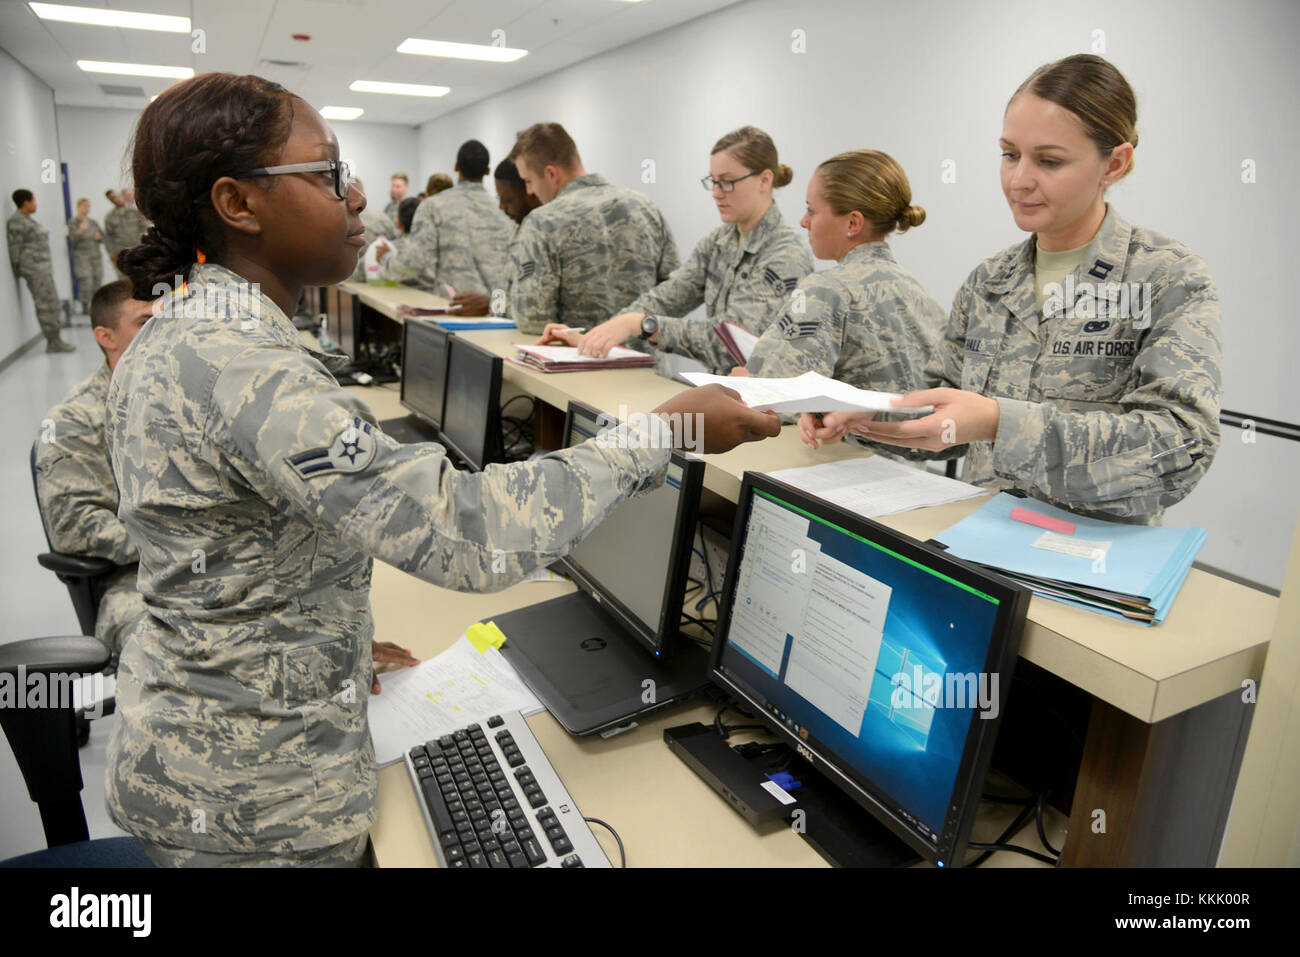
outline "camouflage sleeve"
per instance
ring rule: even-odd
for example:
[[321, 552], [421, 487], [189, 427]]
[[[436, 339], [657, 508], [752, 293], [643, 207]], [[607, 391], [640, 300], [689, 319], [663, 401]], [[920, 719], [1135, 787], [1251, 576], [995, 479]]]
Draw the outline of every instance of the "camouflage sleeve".
[[662, 239], [661, 253], [657, 270], [657, 278], [660, 283], [666, 281], [680, 265], [680, 257], [671, 228], [663, 214], [660, 210], [658, 216]]
[[670, 275], [656, 286], [642, 294], [620, 312], [641, 312], [659, 315], [665, 320], [679, 321], [673, 317], [683, 316], [703, 303], [708, 259], [707, 249], [711, 247], [711, 236], [706, 236], [694, 250], [686, 262], [674, 269]]
[[100, 557], [124, 565], [138, 561], [137, 550], [129, 539], [125, 525], [118, 519], [115, 507], [116, 489], [103, 433], [68, 419], [58, 419], [49, 442], [38, 440], [36, 455], [36, 483], [38, 499], [52, 548], [63, 553]]
[[482, 474], [455, 470], [438, 443], [401, 445], [368, 422], [369, 410], [341, 388], [309, 355], [262, 347], [242, 352], [223, 369], [213, 390], [207, 433], [248, 483], [271, 502], [281, 502], [365, 553], [427, 581], [461, 591], [496, 591], [565, 554], [626, 497], [662, 483], [670, 454], [671, 434], [661, 419], [647, 415], [644, 430], [621, 426], [579, 446], [526, 463], [488, 467]]
[[560, 273], [545, 239], [533, 216], [528, 216], [524, 221], [511, 247], [509, 298], [509, 316], [514, 319], [519, 330], [524, 333], [540, 334], [547, 323], [559, 321], [559, 295]]
[[17, 274], [20, 263], [20, 256], [21, 236], [14, 221], [10, 220], [6, 227], [8, 253], [12, 271]]
[[787, 301], [778, 320], [765, 330], [755, 345], [747, 365], [751, 375], [769, 378], [791, 377], [812, 371], [832, 377], [843, 345], [848, 303], [844, 292], [836, 283], [828, 281], [822, 274], [814, 273], [801, 280]]
[[1114, 404], [1123, 410], [1065, 412], [1052, 403], [998, 399], [1000, 419], [993, 452], [993, 472], [1027, 490], [1037, 491], [1051, 499], [1083, 505], [1124, 519], [1151, 515], [1185, 497], [1205, 473], [1218, 449], [1221, 378], [1221, 331], [1217, 290], [1201, 263], [1187, 277], [1166, 287], [1154, 300], [1150, 328], [1134, 359], [1132, 385]]
[[412, 220], [410, 233], [398, 247], [393, 248], [380, 262], [380, 278], [398, 281], [413, 279], [427, 271], [432, 274], [436, 273], [438, 262], [438, 233], [432, 204], [421, 202]]

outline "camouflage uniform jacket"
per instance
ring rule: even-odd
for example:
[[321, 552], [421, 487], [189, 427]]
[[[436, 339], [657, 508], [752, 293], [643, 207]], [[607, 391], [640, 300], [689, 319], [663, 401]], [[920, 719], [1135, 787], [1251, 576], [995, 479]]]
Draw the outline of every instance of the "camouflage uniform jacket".
[[747, 366], [753, 375], [767, 377], [793, 377], [812, 370], [861, 388], [883, 391], [908, 392], [925, 386], [924, 371], [941, 337], [945, 319], [943, 307], [927, 293], [917, 280], [897, 264], [886, 241], [856, 245], [834, 267], [803, 277], [776, 320], [760, 337]]
[[[84, 221], [88, 224], [84, 230], [78, 228], [83, 220], [79, 217], [73, 217], [68, 220], [68, 235], [71, 243], [74, 260], [82, 260], [89, 261], [99, 256], [99, 246], [103, 239], [103, 231], [99, 225], [94, 219], [86, 217]], [[97, 234], [100, 238], [96, 239]]]
[[589, 173], [567, 182], [552, 200], [527, 215], [511, 248], [509, 310], [522, 333], [540, 333], [548, 322], [561, 322], [576, 326], [593, 326], [616, 314], [621, 307], [668, 278], [680, 261], [668, 222], [655, 204], [641, 193], [610, 185], [602, 175]]
[[152, 611], [133, 632], [118, 667], [118, 723], [108, 751], [108, 805], [118, 825], [145, 839], [198, 850], [309, 849], [338, 844], [367, 830], [375, 818], [376, 774], [366, 715], [373, 629], [369, 598], [373, 556], [442, 587], [483, 592], [504, 588], [565, 553], [629, 494], [661, 483], [670, 453], [624, 431], [622, 443], [589, 443], [530, 462], [473, 473], [455, 471], [437, 443], [402, 445], [382, 433], [365, 402], [339, 386], [328, 370], [349, 360], [308, 351], [282, 310], [229, 270], [211, 263], [193, 266], [184, 294], [164, 298], [161, 311], [142, 329], [116, 370], [108, 401], [108, 434], [121, 496], [120, 514], [140, 548], [139, 586]]
[[11, 266], [15, 273], [25, 278], [42, 273], [52, 273], [51, 253], [47, 231], [30, 216], [21, 212], [15, 212], [6, 222], [8, 250]]
[[[664, 281], [619, 312], [641, 312], [658, 316], [658, 349], [688, 355], [706, 364], [714, 374], [725, 374], [736, 364], [711, 328], [717, 323], [730, 320], [759, 337], [774, 322], [788, 293], [813, 270], [813, 260], [806, 242], [784, 220], [775, 202], [742, 242], [735, 224], [723, 223], [703, 238], [689, 258]], [[683, 318], [703, 303], [707, 319]]]
[[121, 207], [115, 207], [106, 214], [103, 233], [105, 245], [111, 260], [115, 262], [117, 254], [122, 250], [139, 244], [150, 223], [135, 205]]
[[442, 292], [441, 287], [448, 284], [457, 292], [476, 292], [490, 295], [496, 290], [505, 291], [508, 283], [508, 248], [512, 239], [513, 224], [490, 197], [481, 183], [462, 182], [421, 202], [412, 220], [411, 231], [402, 248], [386, 255], [380, 262], [380, 278], [400, 281], [419, 280], [419, 285]]
[[95, 634], [115, 652], [119, 650], [129, 628], [145, 609], [135, 590], [137, 552], [117, 514], [119, 499], [105, 435], [106, 403], [111, 374], [106, 362], [46, 415], [36, 446], [36, 486], [42, 514], [51, 547], [57, 552], [108, 559], [122, 567], [107, 579], [99, 605]]
[[1209, 468], [1220, 442], [1221, 334], [1218, 294], [1204, 261], [1176, 240], [1128, 223], [1111, 207], [1079, 266], [1061, 285], [1060, 296], [1049, 296], [1040, 317], [1035, 299], [1035, 237], [991, 257], [975, 269], [957, 293], [943, 341], [926, 373], [932, 384], [954, 387], [997, 398], [1000, 416], [996, 441], [970, 444], [962, 478], [995, 489], [1013, 488], [1089, 516], [1139, 523], [1157, 523], [1164, 508], [1184, 498]]

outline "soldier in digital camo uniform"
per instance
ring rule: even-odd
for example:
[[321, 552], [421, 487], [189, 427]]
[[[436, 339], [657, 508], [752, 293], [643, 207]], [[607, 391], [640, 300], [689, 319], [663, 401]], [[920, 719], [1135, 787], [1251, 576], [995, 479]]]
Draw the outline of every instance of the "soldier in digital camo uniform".
[[92, 297], [103, 283], [102, 257], [103, 233], [99, 224], [89, 216], [90, 210], [90, 200], [83, 198], [77, 201], [76, 216], [68, 220], [68, 230], [72, 251], [73, 269], [78, 285], [78, 298], [85, 313], [89, 314]]
[[104, 226], [105, 247], [110, 259], [120, 278], [123, 274], [117, 267], [117, 257], [121, 251], [138, 244], [150, 225], [135, 204], [133, 190], [125, 189], [120, 192], [109, 190], [106, 195], [115, 207], [106, 214]]
[[112, 371], [138, 331], [151, 316], [151, 303], [132, 299], [130, 283], [120, 279], [97, 290], [91, 300], [90, 314], [96, 340], [105, 355], [105, 363], [44, 417], [36, 446], [36, 484], [42, 515], [52, 547], [58, 552], [109, 559], [121, 567], [109, 577], [98, 607], [95, 634], [117, 658], [129, 630], [146, 610], [136, 586], [137, 551], [117, 513], [119, 498], [105, 432], [106, 403]]
[[75, 346], [63, 340], [59, 332], [62, 310], [53, 278], [50, 245], [47, 231], [32, 218], [37, 208], [37, 202], [30, 190], [18, 189], [11, 195], [17, 210], [6, 222], [8, 254], [15, 277], [24, 279], [32, 297], [38, 323], [46, 340], [46, 353], [75, 352]]
[[[675, 433], [657, 416], [536, 461], [471, 473], [455, 471], [437, 443], [400, 445], [382, 433], [364, 400], [340, 387], [328, 370], [346, 359], [309, 351], [286, 316], [305, 284], [326, 285], [351, 272], [363, 240], [363, 194], [353, 187], [329, 126], [311, 106], [262, 78], [210, 73], [171, 86], [142, 112], [134, 141], [133, 172], [156, 230], [121, 258], [137, 292], [178, 273], [188, 278], [184, 288], [166, 296], [115, 372], [109, 395], [108, 436], [121, 496], [120, 515], [140, 549], [139, 587], [152, 611], [133, 630], [118, 667], [118, 721], [108, 750], [108, 804], [111, 816], [161, 865], [357, 865], [375, 816], [376, 773], [366, 714], [373, 623], [368, 595], [375, 556], [430, 582], [462, 590], [502, 589], [567, 551], [625, 497], [662, 482]], [[708, 452], [778, 431], [780, 425], [719, 390], [690, 390], [659, 408], [662, 413], [701, 412]], [[270, 165], [280, 166], [273, 190], [264, 182]], [[225, 258], [241, 263], [242, 276], [218, 264]]]
[[459, 180], [456, 185], [422, 201], [416, 211], [409, 235], [397, 251], [379, 247], [381, 278], [409, 282], [443, 295], [448, 285], [457, 293], [474, 292], [490, 296], [499, 289], [502, 301], [509, 281], [508, 248], [515, 228], [486, 191], [482, 182], [490, 168], [488, 150], [478, 140], [469, 140], [459, 148], [455, 169]]
[[591, 327], [616, 313], [618, 309], [669, 277], [680, 261], [668, 222], [655, 204], [641, 193], [611, 185], [599, 174], [587, 173], [572, 139], [558, 123], [540, 123], [524, 131], [511, 154], [529, 191], [544, 203], [525, 219], [511, 248], [510, 315], [523, 333], [542, 334], [549, 322]]
[[821, 164], [809, 182], [804, 222], [815, 256], [836, 261], [837, 266], [804, 277], [775, 322], [756, 342], [747, 370], [756, 377], [793, 377], [812, 370], [864, 389], [909, 392], [925, 386], [924, 370], [941, 336], [945, 318], [943, 308], [895, 260], [885, 237], [923, 223], [925, 210], [911, 204], [911, 189], [903, 170], [890, 156], [876, 150], [856, 150], [836, 156]]
[[966, 452], [963, 478], [992, 489], [1015, 489], [1085, 515], [1135, 523], [1158, 523], [1165, 507], [1184, 499], [1209, 468], [1220, 442], [1221, 338], [1218, 294], [1204, 262], [1184, 245], [1151, 230], [1129, 224], [1104, 199], [1105, 189], [1129, 171], [1136, 142], [1136, 101], [1124, 76], [1103, 58], [1077, 54], [1039, 69], [1013, 95], [1004, 119], [1002, 184], [1018, 227], [1036, 235], [986, 260], [972, 272], [955, 297], [944, 338], [926, 374], [934, 388], [909, 396], [908, 404], [934, 404], [936, 413], [913, 422], [870, 423], [864, 417], [830, 413], [820, 427], [807, 416], [800, 419], [800, 431], [810, 443], [856, 431], [876, 440], [947, 455]]
[[[715, 143], [710, 156], [710, 174], [701, 181], [711, 191], [723, 223], [701, 240], [689, 258], [664, 281], [625, 307], [621, 313], [584, 334], [564, 333], [559, 325], [544, 330], [542, 341], [558, 341], [577, 346], [583, 354], [600, 355], [636, 336], [663, 351], [685, 355], [704, 363], [712, 373], [726, 374], [737, 363], [713, 329], [718, 322], [733, 322], [756, 336], [766, 331], [780, 313], [781, 305], [798, 280], [812, 272], [812, 257], [804, 240], [784, 221], [771, 193], [792, 180], [791, 168], [779, 162], [775, 145], [766, 133], [752, 126], [734, 130]], [[687, 314], [704, 304], [704, 319], [686, 319]]]

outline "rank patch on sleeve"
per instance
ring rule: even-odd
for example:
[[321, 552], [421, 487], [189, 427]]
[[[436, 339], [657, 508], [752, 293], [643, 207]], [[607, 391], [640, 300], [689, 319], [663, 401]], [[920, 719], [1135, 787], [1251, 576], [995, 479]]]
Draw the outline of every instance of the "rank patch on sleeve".
[[808, 320], [797, 322], [787, 313], [782, 315], [778, 323], [778, 327], [784, 339], [793, 339], [809, 337], [815, 334], [819, 325], [817, 320]]
[[351, 424], [339, 432], [330, 445], [303, 452], [288, 458], [288, 462], [301, 478], [311, 478], [329, 474], [359, 472], [366, 468], [375, 457], [376, 444], [372, 426], [355, 416]]
[[797, 278], [782, 278], [770, 267], [764, 268], [764, 278], [773, 288], [777, 292], [783, 294], [792, 290], [797, 286], [798, 282]]
[[525, 279], [531, 277], [535, 271], [535, 261], [526, 261], [528, 262], [521, 263], [518, 271], [520, 279]]

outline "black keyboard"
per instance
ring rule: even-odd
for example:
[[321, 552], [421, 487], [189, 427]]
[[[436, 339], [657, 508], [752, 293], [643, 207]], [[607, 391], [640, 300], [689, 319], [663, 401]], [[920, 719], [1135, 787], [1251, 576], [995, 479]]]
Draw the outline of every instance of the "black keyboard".
[[505, 868], [611, 866], [604, 853], [522, 716], [515, 711], [411, 748], [405, 759], [440, 863], [444, 867], [492, 867]]

